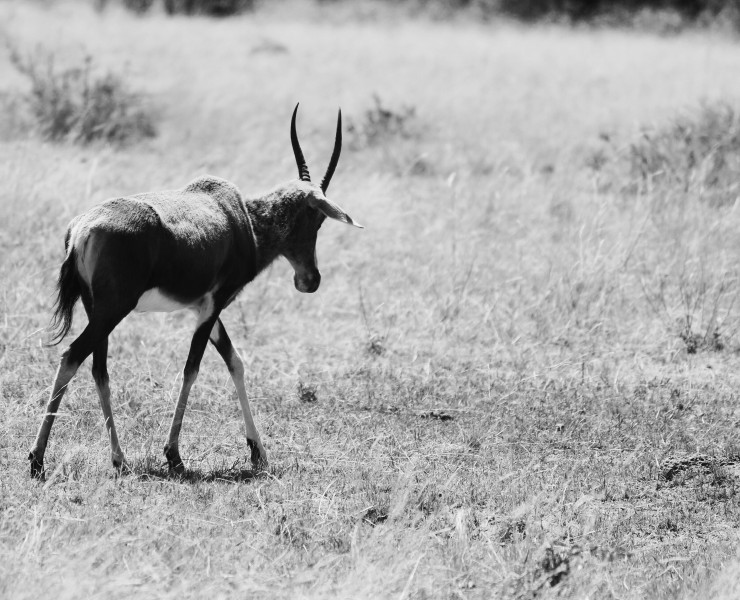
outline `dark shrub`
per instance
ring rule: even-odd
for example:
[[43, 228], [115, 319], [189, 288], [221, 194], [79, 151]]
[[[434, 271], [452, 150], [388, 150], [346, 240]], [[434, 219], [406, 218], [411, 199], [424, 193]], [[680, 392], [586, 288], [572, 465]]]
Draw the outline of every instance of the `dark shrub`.
[[229, 16], [253, 10], [254, 6], [254, 0], [164, 0], [164, 4], [166, 12], [171, 15], [176, 14], [205, 14], [217, 16]]

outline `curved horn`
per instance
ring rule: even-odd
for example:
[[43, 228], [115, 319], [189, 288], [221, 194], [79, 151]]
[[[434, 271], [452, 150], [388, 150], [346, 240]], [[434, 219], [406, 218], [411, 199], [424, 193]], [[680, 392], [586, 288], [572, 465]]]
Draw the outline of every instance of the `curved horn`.
[[342, 131], [341, 127], [342, 123], [341, 108], [338, 112], [337, 127], [334, 148], [331, 157], [330, 162], [325, 175], [321, 182], [320, 186], [323, 192], [326, 193], [328, 187], [337, 165], [341, 151], [342, 141]]
[[291, 124], [291, 129], [290, 133], [292, 146], [298, 168], [300, 180], [305, 181], [310, 181], [310, 176], [308, 168], [297, 137], [296, 128], [296, 117], [299, 104], [297, 104], [292, 115]]

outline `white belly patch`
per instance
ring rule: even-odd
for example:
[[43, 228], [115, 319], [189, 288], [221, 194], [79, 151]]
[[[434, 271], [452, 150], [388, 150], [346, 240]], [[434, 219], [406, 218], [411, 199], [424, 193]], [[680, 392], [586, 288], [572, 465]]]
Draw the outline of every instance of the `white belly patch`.
[[170, 312], [192, 307], [189, 305], [183, 304], [166, 296], [160, 292], [159, 288], [152, 288], [141, 295], [135, 308], [134, 311], [139, 312]]

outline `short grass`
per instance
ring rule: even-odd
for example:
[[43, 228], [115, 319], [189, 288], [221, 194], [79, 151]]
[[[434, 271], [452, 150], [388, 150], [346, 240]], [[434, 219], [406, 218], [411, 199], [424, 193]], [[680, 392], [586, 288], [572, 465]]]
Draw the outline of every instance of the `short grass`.
[[[123, 74], [133, 90], [148, 93], [159, 108], [158, 137], [129, 147], [53, 145], [9, 127], [0, 149], [0, 598], [223, 598], [676, 598], [737, 597], [740, 493], [733, 466], [686, 470], [668, 481], [661, 476], [661, 460], [693, 451], [732, 461], [740, 444], [738, 391], [740, 215], [734, 202], [712, 203], [653, 179], [634, 179], [627, 158], [643, 127], [658, 126], [707, 102], [740, 99], [740, 47], [728, 39], [687, 34], [666, 39], [617, 31], [400, 21], [369, 9], [335, 16], [330, 5], [281, 12], [276, 8], [231, 20], [137, 17], [114, 10], [99, 15], [80, 3], [6, 2], [0, 9], [5, 34], [26, 48], [42, 43], [70, 63], [89, 51], [99, 65]], [[288, 263], [280, 262], [257, 279], [223, 317], [248, 366], [247, 385], [271, 463], [269, 473], [250, 478], [239, 408], [226, 369], [209, 349], [190, 401], [180, 446], [189, 472], [183, 480], [167, 477], [162, 451], [192, 324], [184, 315], [135, 315], [111, 335], [110, 364], [115, 416], [134, 474], [116, 478], [91, 377], [84, 366], [65, 399], [47, 451], [48, 482], [30, 481], [26, 455], [36, 432], [60, 350], [44, 346], [64, 228], [71, 217], [109, 196], [180, 186], [199, 174], [214, 173], [254, 192], [295, 176], [287, 129], [292, 106], [301, 100], [299, 127], [309, 165], [318, 178], [328, 161], [337, 104], [358, 131], [377, 101], [399, 115], [413, 108], [404, 128], [348, 140], [329, 194], [367, 228], [361, 231], [331, 223], [322, 229], [318, 249], [324, 284], [314, 296], [295, 292]], [[0, 58], [3, 99], [26, 86], [4, 53]]]

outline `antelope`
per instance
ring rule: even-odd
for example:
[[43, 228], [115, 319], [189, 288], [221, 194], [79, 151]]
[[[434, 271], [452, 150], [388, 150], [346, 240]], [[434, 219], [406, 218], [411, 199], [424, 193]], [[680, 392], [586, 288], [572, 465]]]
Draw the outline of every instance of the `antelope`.
[[326, 217], [361, 228], [344, 210], [325, 196], [339, 159], [342, 144], [341, 109], [338, 114], [334, 147], [326, 173], [318, 186], [312, 181], [296, 133], [297, 104], [292, 114], [290, 136], [299, 176], [264, 194], [246, 199], [232, 182], [210, 176], [201, 176], [179, 190], [144, 193], [105, 201], [70, 221], [65, 238], [66, 255], [59, 271], [57, 298], [51, 324], [52, 342], [58, 345], [71, 329], [74, 306], [80, 297], [89, 321], [86, 327], [61, 355], [50, 396], [30, 457], [32, 477], [44, 479], [44, 456], [50, 431], [66, 388], [85, 359], [92, 353], [92, 371], [110, 443], [112, 464], [119, 472], [129, 469], [117, 435], [111, 408], [107, 362], [108, 336], [130, 312], [192, 310], [198, 317], [183, 372], [183, 378], [164, 453], [171, 473], [182, 474], [185, 470], [179, 451], [179, 435], [189, 394], [197, 376], [202, 357], [209, 341], [224, 360], [236, 388], [243, 415], [252, 467], [257, 470], [267, 468], [267, 457], [251, 413], [244, 381], [244, 366], [225, 329], [219, 315], [251, 281], [280, 255], [286, 257], [294, 271], [294, 286], [299, 292], [314, 293], [321, 282], [315, 251], [317, 233]]

